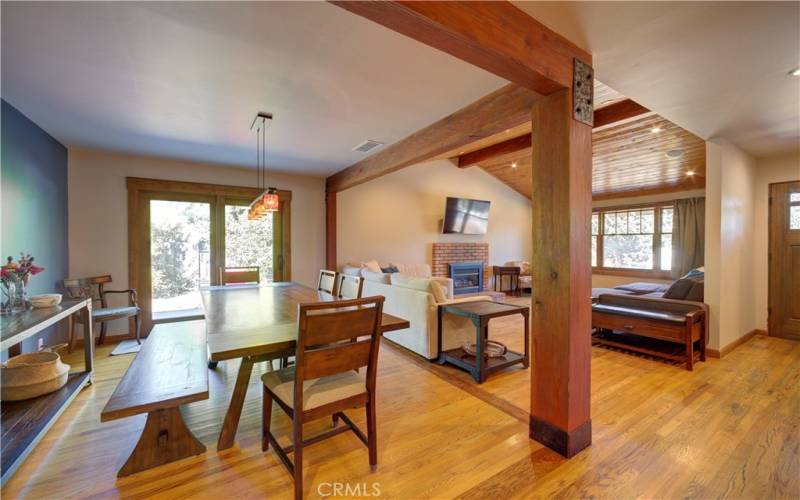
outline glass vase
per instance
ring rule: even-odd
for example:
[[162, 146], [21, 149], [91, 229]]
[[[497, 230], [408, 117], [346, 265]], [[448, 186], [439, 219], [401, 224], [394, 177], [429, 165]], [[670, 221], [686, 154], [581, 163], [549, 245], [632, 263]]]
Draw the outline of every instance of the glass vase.
[[0, 314], [14, 314], [27, 310], [27, 302], [25, 284], [22, 279], [14, 277], [10, 277], [2, 280], [2, 303], [0, 303]]

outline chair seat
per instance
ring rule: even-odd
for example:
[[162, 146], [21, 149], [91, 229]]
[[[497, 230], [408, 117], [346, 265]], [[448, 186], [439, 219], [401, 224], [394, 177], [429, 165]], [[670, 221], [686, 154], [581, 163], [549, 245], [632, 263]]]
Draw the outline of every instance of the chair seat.
[[[305, 381], [303, 389], [303, 410], [308, 410], [322, 406], [367, 392], [365, 379], [352, 370], [334, 375]], [[287, 406], [294, 407], [294, 393], [295, 365], [277, 371], [265, 373], [262, 377], [262, 381], [274, 396], [284, 402]]]
[[111, 318], [119, 318], [133, 316], [139, 313], [139, 307], [130, 306], [128, 307], [102, 308], [94, 309], [92, 311], [92, 318], [96, 321], [100, 321]]

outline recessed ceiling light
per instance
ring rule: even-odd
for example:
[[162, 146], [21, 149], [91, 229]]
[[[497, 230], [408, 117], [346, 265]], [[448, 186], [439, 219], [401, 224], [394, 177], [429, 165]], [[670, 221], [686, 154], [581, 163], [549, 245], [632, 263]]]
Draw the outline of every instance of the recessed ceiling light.
[[657, 133], [661, 132], [662, 129], [660, 127], [656, 126], [654, 128], [653, 126], [650, 130], [651, 133]]
[[691, 176], [690, 177], [695, 175], [695, 172], [692, 170], [688, 170], [686, 173], [687, 176]]
[[505, 129], [507, 130], [504, 132], [509, 133], [511, 132], [511, 129]]
[[459, 154], [462, 155], [464, 154], [464, 151], [460, 151]]
[[517, 164], [516, 162], [512, 162], [511, 167], [511, 168], [515, 169], [517, 168]]
[[800, 67], [798, 67], [789, 72], [790, 75], [793, 76], [800, 76]]
[[683, 152], [684, 153], [682, 149], [673, 149], [666, 152], [665, 155], [669, 158], [673, 159], [677, 159], [683, 156]]

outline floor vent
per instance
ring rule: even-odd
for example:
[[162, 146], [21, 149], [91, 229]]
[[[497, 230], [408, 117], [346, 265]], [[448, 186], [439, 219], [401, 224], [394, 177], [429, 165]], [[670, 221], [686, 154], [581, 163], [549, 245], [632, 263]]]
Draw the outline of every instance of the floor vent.
[[371, 140], [367, 140], [353, 148], [353, 151], [357, 151], [359, 152], [366, 153], [385, 144], [377, 141]]

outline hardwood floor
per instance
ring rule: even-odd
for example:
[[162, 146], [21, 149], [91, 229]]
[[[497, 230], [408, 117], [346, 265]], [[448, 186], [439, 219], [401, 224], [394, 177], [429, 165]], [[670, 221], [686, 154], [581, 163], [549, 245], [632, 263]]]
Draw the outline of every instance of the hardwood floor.
[[[519, 367], [494, 375], [477, 387], [466, 372], [421, 360], [385, 342], [382, 348], [378, 376], [378, 471], [371, 475], [366, 448], [352, 435], [344, 434], [305, 449], [305, 490], [309, 498], [332, 493], [338, 482], [350, 484], [339, 496], [380, 492], [386, 498], [586, 497], [705, 498], [800, 498], [800, 342], [757, 336], [722, 359], [697, 364], [693, 373], [663, 362], [593, 347], [592, 372], [593, 445], [569, 461], [528, 439], [529, 372]], [[242, 416], [236, 447], [217, 454], [216, 440], [239, 364], [223, 361], [210, 377], [211, 399], [189, 405], [184, 413], [188, 425], [209, 450], [205, 454], [118, 480], [115, 474], [133, 447], [144, 424], [144, 415], [100, 424], [100, 412], [133, 356], [108, 356], [112, 346], [98, 348], [95, 384], [82, 392], [2, 491], [2, 498], [118, 497], [139, 498], [159, 496], [211, 498], [292, 497], [292, 480], [273, 452], [260, 452], [260, 384], [254, 373]], [[521, 337], [513, 332], [521, 318], [512, 317], [495, 320], [492, 335], [516, 349]], [[274, 411], [272, 427], [280, 442], [287, 443], [291, 422], [282, 412]], [[330, 422], [326, 420], [307, 425], [310, 433], [325, 428]], [[357, 424], [364, 426], [363, 411], [348, 412]]]

